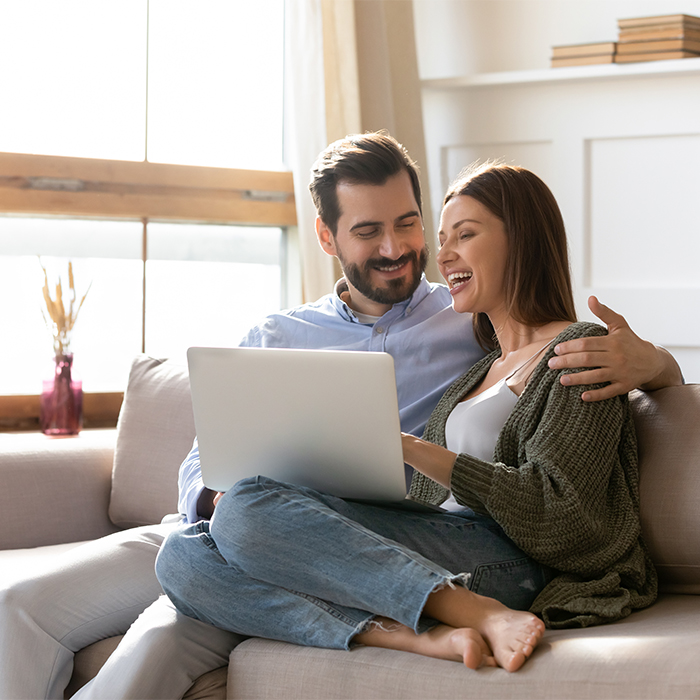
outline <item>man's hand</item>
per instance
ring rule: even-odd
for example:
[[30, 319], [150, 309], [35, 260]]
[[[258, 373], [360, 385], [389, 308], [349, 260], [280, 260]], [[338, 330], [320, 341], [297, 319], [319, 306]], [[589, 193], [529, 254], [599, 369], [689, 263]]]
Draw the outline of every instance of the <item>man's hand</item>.
[[590, 310], [608, 327], [608, 335], [578, 339], [559, 344], [555, 349], [557, 356], [549, 360], [549, 367], [553, 369], [578, 368], [596, 368], [562, 376], [561, 383], [565, 385], [577, 385], [610, 382], [605, 387], [582, 393], [583, 401], [598, 401], [626, 393], [635, 388], [652, 390], [668, 386], [682, 384], [682, 374], [675, 360], [667, 351], [639, 338], [630, 328], [624, 317], [599, 302], [595, 295], [588, 299]]
[[216, 492], [208, 488], [204, 487], [197, 501], [197, 514], [205, 519], [209, 520], [213, 515], [216, 506], [224, 494], [221, 492]]
[[197, 501], [197, 514], [203, 518], [208, 520], [212, 517], [214, 509], [214, 499], [217, 493], [206, 487], [204, 487]]

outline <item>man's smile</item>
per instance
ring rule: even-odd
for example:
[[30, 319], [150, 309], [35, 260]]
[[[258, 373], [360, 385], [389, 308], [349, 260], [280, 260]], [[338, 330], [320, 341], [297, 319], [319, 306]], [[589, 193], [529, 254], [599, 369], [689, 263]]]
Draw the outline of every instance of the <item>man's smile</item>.
[[366, 268], [375, 270], [381, 273], [383, 277], [390, 279], [400, 277], [411, 269], [417, 256], [414, 254], [407, 254], [394, 261], [384, 259], [367, 261]]

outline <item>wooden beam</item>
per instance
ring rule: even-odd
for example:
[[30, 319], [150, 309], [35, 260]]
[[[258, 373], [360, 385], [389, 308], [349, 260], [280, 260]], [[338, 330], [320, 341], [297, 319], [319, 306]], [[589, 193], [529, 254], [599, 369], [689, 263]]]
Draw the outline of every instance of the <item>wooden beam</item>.
[[283, 201], [257, 201], [243, 197], [240, 192], [183, 190], [183, 192], [172, 192], [169, 196], [144, 192], [139, 193], [95, 192], [64, 192], [31, 190], [14, 187], [3, 187], [0, 182], [0, 211], [11, 213], [80, 216], [140, 220], [147, 217], [149, 221], [176, 221], [251, 224], [274, 226], [287, 226], [296, 225], [296, 210], [292, 196]]
[[239, 170], [175, 165], [0, 153], [0, 212], [23, 214], [66, 215], [124, 219], [141, 219], [145, 217], [153, 221], [189, 221], [286, 226], [296, 225], [296, 210], [294, 200], [292, 174], [287, 172]]
[[179, 165], [130, 161], [122, 161], [10, 153], [0, 153], [0, 176], [41, 177], [80, 179], [91, 181], [197, 188], [240, 190], [249, 189], [293, 193], [293, 183], [291, 171], [264, 171]]

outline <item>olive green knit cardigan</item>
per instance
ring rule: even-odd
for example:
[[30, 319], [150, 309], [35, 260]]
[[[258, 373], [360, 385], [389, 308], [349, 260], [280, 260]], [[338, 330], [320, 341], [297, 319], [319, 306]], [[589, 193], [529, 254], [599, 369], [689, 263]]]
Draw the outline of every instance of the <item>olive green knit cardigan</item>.
[[[559, 573], [545, 588], [530, 607], [551, 628], [586, 626], [617, 620], [654, 602], [657, 592], [657, 576], [640, 533], [636, 436], [627, 396], [596, 402], [582, 402], [581, 393], [592, 386], [564, 387], [559, 381], [563, 371], [550, 370], [547, 364], [557, 343], [581, 337], [607, 334], [605, 329], [592, 323], [574, 323], [556, 338], [535, 369], [499, 435], [492, 463], [464, 454], [457, 455], [451, 478], [451, 488], [457, 502], [496, 520], [511, 539], [530, 556]], [[454, 406], [483, 378], [501, 351], [495, 350], [451, 385], [434, 411], [424, 433], [424, 439], [445, 447], [445, 423]], [[410, 496], [436, 504], [445, 501], [449, 491], [417, 472], [411, 486]]]

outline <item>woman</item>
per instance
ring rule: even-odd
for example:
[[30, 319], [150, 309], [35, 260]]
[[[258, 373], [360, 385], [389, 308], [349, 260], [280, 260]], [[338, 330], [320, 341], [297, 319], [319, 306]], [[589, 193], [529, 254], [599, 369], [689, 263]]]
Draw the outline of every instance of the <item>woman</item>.
[[352, 502], [261, 477], [244, 480], [222, 497], [211, 520], [186, 527], [167, 540], [157, 561], [157, 573], [165, 591], [180, 611], [234, 632], [316, 646], [347, 649], [356, 644], [389, 647], [463, 662], [466, 666], [497, 665], [514, 672], [528, 659], [547, 626], [583, 626], [618, 619], [654, 601], [657, 581], [639, 531], [635, 435], [626, 398], [584, 404], [580, 395], [587, 387], [564, 387], [547, 363], [559, 341], [606, 332], [596, 325], [575, 323], [563, 222], [552, 193], [536, 176], [524, 169], [488, 164], [464, 174], [448, 191], [442, 211], [438, 263], [451, 291], [455, 311], [473, 313], [477, 337], [491, 353], [451, 386], [434, 412], [422, 440], [404, 434], [404, 459], [416, 469], [410, 496], [448, 508], [446, 513], [411, 512]]

